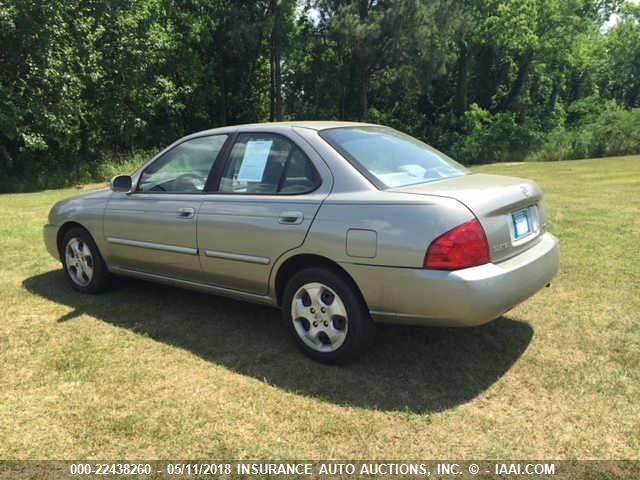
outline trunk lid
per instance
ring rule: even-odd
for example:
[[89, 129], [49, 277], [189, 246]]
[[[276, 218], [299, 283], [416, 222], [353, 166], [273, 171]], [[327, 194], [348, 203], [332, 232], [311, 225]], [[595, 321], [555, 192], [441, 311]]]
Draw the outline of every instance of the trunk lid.
[[516, 255], [536, 244], [546, 227], [546, 217], [542, 201], [542, 192], [534, 181], [513, 177], [483, 174], [471, 174], [439, 181], [391, 189], [391, 191], [422, 195], [432, 195], [452, 198], [462, 202], [478, 219], [486, 232], [492, 262], [498, 262]]

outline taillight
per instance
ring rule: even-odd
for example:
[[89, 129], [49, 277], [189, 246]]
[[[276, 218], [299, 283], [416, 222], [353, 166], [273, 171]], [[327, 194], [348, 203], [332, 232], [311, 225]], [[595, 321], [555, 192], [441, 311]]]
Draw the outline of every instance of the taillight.
[[447, 232], [434, 240], [427, 249], [424, 262], [424, 268], [446, 270], [456, 270], [489, 263], [490, 259], [487, 239], [483, 228], [478, 220], [474, 219]]

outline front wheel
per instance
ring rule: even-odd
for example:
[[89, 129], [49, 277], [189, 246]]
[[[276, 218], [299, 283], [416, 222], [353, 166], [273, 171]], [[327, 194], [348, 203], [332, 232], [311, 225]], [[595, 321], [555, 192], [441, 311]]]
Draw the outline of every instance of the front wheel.
[[287, 284], [283, 296], [283, 319], [299, 348], [312, 359], [320, 362], [338, 364], [350, 362], [363, 354], [373, 341], [375, 329], [367, 308], [356, 287], [343, 275], [328, 269], [310, 268], [301, 271], [294, 275]]
[[109, 279], [109, 272], [96, 245], [91, 236], [87, 231], [81, 228], [73, 228], [64, 234], [61, 244], [61, 257], [63, 264], [64, 271], [69, 282], [74, 289], [84, 293], [97, 293], [104, 290], [107, 287]]

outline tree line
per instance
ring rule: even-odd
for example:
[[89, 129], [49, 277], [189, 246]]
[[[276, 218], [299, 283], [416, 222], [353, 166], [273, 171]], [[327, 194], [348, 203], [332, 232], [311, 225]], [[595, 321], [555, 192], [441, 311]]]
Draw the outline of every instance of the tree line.
[[467, 164], [514, 160], [579, 158], [640, 152], [640, 7], [632, 0], [279, 0], [0, 0], [0, 189], [6, 191], [50, 187], [97, 176], [103, 163], [126, 157], [135, 151], [156, 149], [187, 133], [218, 126], [271, 120], [344, 119], [384, 123], [416, 136]]

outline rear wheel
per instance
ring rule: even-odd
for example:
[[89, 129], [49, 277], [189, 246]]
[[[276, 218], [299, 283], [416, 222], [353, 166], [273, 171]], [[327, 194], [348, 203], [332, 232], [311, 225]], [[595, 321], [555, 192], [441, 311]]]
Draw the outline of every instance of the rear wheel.
[[317, 268], [309, 268], [299, 272], [290, 279], [286, 286], [283, 297], [283, 318], [296, 343], [303, 352], [312, 359], [325, 363], [346, 363], [359, 357], [371, 344], [374, 338], [375, 328], [365, 304], [355, 286], [341, 274], [327, 269]]
[[61, 257], [65, 274], [69, 282], [74, 289], [84, 293], [97, 293], [104, 290], [107, 287], [109, 279], [109, 273], [97, 247], [90, 234], [85, 230], [81, 228], [71, 228], [63, 237], [61, 244]]

